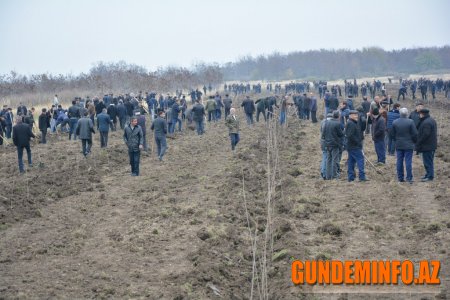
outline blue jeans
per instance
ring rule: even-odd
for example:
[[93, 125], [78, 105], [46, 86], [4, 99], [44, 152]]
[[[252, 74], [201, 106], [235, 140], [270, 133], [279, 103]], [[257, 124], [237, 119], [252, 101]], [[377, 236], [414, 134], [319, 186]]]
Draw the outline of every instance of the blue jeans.
[[355, 174], [354, 167], [355, 169], [355, 164], [357, 164], [359, 173], [359, 180], [365, 180], [364, 161], [364, 157], [362, 151], [362, 149], [353, 149], [351, 150], [347, 150], [348, 154], [348, 181], [353, 181], [355, 178]]
[[333, 179], [337, 179], [339, 176], [339, 170], [340, 158], [341, 152], [339, 147], [327, 147], [327, 152], [326, 173], [326, 179], [330, 180]]
[[30, 165], [32, 164], [31, 149], [29, 145], [27, 146], [19, 146], [17, 147], [18, 157], [19, 172], [24, 172], [23, 155], [23, 149], [26, 149], [27, 154], [28, 164]]
[[321, 168], [321, 174], [322, 178], [326, 179], [326, 168], [327, 156], [327, 152], [326, 150], [322, 150], [322, 158], [321, 165], [320, 170]]
[[173, 119], [171, 123], [168, 123], [168, 133], [170, 134], [174, 133], [175, 125], [175, 123], [173, 121]]
[[399, 181], [404, 181], [404, 165], [405, 163], [406, 171], [406, 180], [408, 181], [412, 181], [413, 179], [412, 168], [412, 164], [413, 150], [403, 150], [397, 149], [397, 161], [396, 165], [397, 171], [397, 176]]
[[165, 153], [167, 147], [166, 138], [165, 136], [155, 136], [155, 140], [157, 147], [157, 154], [160, 160], [161, 159], [162, 159]]
[[89, 152], [90, 154], [90, 150], [92, 145], [92, 139], [81, 139], [82, 143], [82, 151], [84, 156], [86, 156]]
[[175, 130], [177, 122], [178, 124], [178, 131], [181, 131], [182, 129], [182, 121], [178, 118], [176, 118], [172, 120], [173, 126], [173, 133]]
[[374, 143], [375, 149], [377, 156], [377, 162], [385, 163], [386, 159], [386, 149], [384, 140], [382, 141], [375, 141]]
[[69, 135], [69, 139], [70, 141], [73, 133], [74, 136], [74, 140], [78, 139], [77, 138], [76, 132], [76, 128], [78, 120], [78, 118], [70, 118], [69, 123], [70, 128]]
[[221, 118], [221, 109], [219, 108], [220, 109], [216, 109], [216, 120], [220, 120]]
[[199, 121], [196, 121], [196, 127], [197, 133], [198, 135], [202, 135], [204, 132], [204, 121], [203, 119]]
[[434, 157], [435, 151], [424, 151], [426, 152], [422, 152], [422, 156], [423, 162], [425, 169], [426, 173], [424, 177], [432, 180], [433, 178], [434, 180]]
[[140, 153], [140, 151], [129, 151], [129, 158], [131, 167], [131, 171], [132, 175], [134, 175], [138, 176], [139, 174]]
[[286, 111], [282, 111], [284, 110], [280, 111], [280, 115], [279, 120], [281, 125], [283, 125], [286, 121]]
[[394, 136], [392, 134], [392, 129], [390, 129], [387, 131], [386, 138], [388, 151], [388, 154], [393, 155], [394, 155], [396, 150], [395, 147], [395, 143]]
[[251, 113], [245, 113], [246, 115], [247, 124], [250, 125], [254, 124], [253, 123], [253, 114]]
[[216, 114], [215, 110], [213, 111], [208, 111], [208, 122], [211, 122], [211, 120], [215, 122], [216, 122]]
[[12, 137], [12, 125], [8, 124], [7, 126], [6, 124], [6, 138], [9, 139]]
[[237, 133], [230, 133], [231, 145], [232, 150], [235, 150], [235, 147], [240, 140], [239, 134]]

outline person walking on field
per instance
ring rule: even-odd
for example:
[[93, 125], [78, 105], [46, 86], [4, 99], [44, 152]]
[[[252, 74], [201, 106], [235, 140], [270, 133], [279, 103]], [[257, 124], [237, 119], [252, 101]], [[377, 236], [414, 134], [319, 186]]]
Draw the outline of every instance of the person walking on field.
[[409, 183], [413, 183], [412, 162], [413, 152], [415, 144], [417, 140], [417, 130], [413, 120], [408, 118], [408, 112], [407, 108], [402, 108], [399, 110], [400, 118], [396, 119], [392, 124], [392, 137], [395, 143], [396, 147], [397, 163], [396, 162], [397, 173], [397, 177], [399, 182], [404, 182], [404, 165], [406, 168], [406, 179]]
[[163, 159], [163, 157], [167, 148], [166, 136], [167, 134], [167, 123], [165, 120], [165, 115], [164, 111], [160, 111], [157, 118], [153, 122], [151, 126], [151, 130], [154, 130], [154, 135], [155, 141], [157, 148], [157, 152], [158, 158], [161, 162]]
[[140, 152], [144, 147], [143, 144], [143, 133], [141, 127], [137, 124], [138, 122], [137, 118], [134, 116], [130, 118], [130, 123], [125, 126], [124, 133], [124, 141], [128, 148], [128, 151], [131, 168], [131, 176], [139, 176]]
[[47, 113], [47, 109], [43, 107], [41, 115], [39, 116], [38, 123], [39, 130], [41, 131], [41, 141], [39, 141], [43, 144], [46, 144], [46, 139], [47, 131], [50, 126], [50, 117]]
[[434, 155], [437, 148], [437, 125], [435, 120], [430, 117], [429, 110], [424, 108], [419, 111], [420, 115], [420, 121], [418, 127], [418, 136], [415, 150], [422, 154], [423, 163], [426, 173], [421, 179], [422, 182], [432, 181], [434, 178]]
[[239, 121], [235, 113], [235, 108], [231, 108], [230, 110], [230, 114], [226, 119], [226, 123], [225, 123], [229, 130], [229, 134], [231, 141], [231, 148], [233, 152], [235, 152], [235, 148], [237, 144], [240, 140], [239, 131]]
[[110, 125], [112, 122], [110, 117], [107, 113], [107, 109], [103, 108], [101, 113], [97, 115], [97, 128], [100, 134], [101, 149], [107, 147], [108, 141], [108, 137], [109, 133]]
[[89, 114], [86, 110], [83, 117], [79, 119], [77, 124], [76, 133], [79, 137], [81, 139], [82, 145], [82, 152], [85, 157], [91, 152], [92, 142], [92, 134], [95, 134], [94, 126], [93, 125], [93, 121], [89, 118]]
[[13, 128], [13, 144], [17, 147], [18, 159], [19, 173], [25, 173], [23, 161], [23, 150], [25, 149], [27, 153], [28, 165], [32, 168], [32, 157], [30, 145], [30, 139], [36, 137], [32, 132], [31, 127], [28, 125], [23, 123], [21, 118], [16, 118], [16, 124]]

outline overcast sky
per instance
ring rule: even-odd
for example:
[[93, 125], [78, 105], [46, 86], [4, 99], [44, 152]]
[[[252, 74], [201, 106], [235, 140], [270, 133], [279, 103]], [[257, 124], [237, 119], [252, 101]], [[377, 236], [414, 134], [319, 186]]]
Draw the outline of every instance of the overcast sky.
[[13, 70], [23, 74], [50, 73], [75, 74], [88, 71], [94, 62], [102, 61], [113, 62], [123, 60], [143, 66], [152, 71], [159, 66], [175, 65], [188, 67], [198, 61], [226, 63], [247, 55], [269, 54], [275, 51], [283, 53], [302, 50], [340, 48], [356, 49], [369, 46], [378, 46], [388, 50], [422, 46], [441, 46], [450, 44], [450, 0], [291, 0], [163, 0], [159, 1], [135, 0], [0, 0], [0, 75]]

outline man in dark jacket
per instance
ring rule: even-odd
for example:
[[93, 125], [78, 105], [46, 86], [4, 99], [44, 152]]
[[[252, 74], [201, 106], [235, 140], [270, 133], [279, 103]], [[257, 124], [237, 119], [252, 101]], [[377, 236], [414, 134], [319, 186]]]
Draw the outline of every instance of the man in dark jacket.
[[125, 127], [126, 120], [127, 116], [127, 110], [122, 100], [120, 100], [116, 110], [117, 111], [117, 115], [119, 119], [120, 127], [122, 129], [126, 128]]
[[317, 98], [312, 94], [314, 93], [310, 93], [310, 97], [311, 101], [310, 110], [312, 123], [316, 123], [318, 122], [317, 119]]
[[155, 131], [154, 132], [155, 142], [157, 146], [157, 154], [160, 161], [162, 161], [164, 155], [167, 148], [166, 138], [167, 130], [167, 123], [165, 120], [165, 115], [164, 111], [160, 111], [158, 117], [153, 122], [151, 126], [151, 129]]
[[46, 137], [47, 131], [50, 126], [50, 116], [47, 112], [47, 109], [43, 107], [41, 115], [39, 116], [38, 123], [39, 130], [41, 131], [41, 142], [42, 144], [46, 144]]
[[225, 96], [225, 100], [224, 98], [223, 102], [225, 110], [225, 120], [230, 113], [230, 110], [232, 106], [232, 100], [227, 93]]
[[417, 128], [418, 128], [420, 120], [420, 115], [419, 111], [424, 108], [422, 102], [421, 104], [420, 102], [416, 104], [416, 109], [410, 114], [409, 119], [413, 120], [416, 127]]
[[82, 152], [85, 157], [90, 153], [90, 151], [92, 144], [92, 133], [96, 134], [95, 133], [95, 132], [92, 120], [89, 118], [89, 114], [86, 110], [83, 117], [79, 119], [78, 123], [77, 124], [76, 133], [79, 137], [81, 139], [82, 145]]
[[114, 103], [110, 103], [110, 104], [107, 108], [107, 113], [110, 117], [111, 121], [110, 126], [111, 131], [116, 131], [117, 117], [117, 108], [115, 104]]
[[384, 165], [386, 161], [386, 157], [385, 136], [385, 119], [381, 116], [378, 108], [374, 108], [372, 111], [372, 127], [373, 125], [372, 134], [372, 139], [374, 142], [375, 149], [377, 156], [377, 163], [380, 165]]
[[347, 141], [348, 163], [348, 182], [354, 181], [355, 177], [355, 163], [357, 164], [359, 172], [359, 181], [366, 181], [364, 166], [364, 156], [362, 151], [363, 141], [363, 136], [361, 131], [361, 127], [358, 123], [359, 115], [358, 111], [352, 109], [349, 113], [349, 118], [346, 124], [345, 130]]
[[133, 116], [130, 120], [130, 124], [127, 124], [124, 130], [124, 135], [123, 137], [125, 142], [128, 147], [129, 158], [131, 167], [131, 176], [139, 176], [140, 151], [143, 149], [143, 135], [141, 127], [136, 123], [138, 122], [137, 118]]
[[397, 177], [400, 182], [404, 182], [404, 164], [406, 168], [406, 179], [409, 183], [413, 183], [412, 165], [412, 161], [414, 146], [417, 140], [417, 130], [412, 119], [408, 119], [408, 110], [405, 108], [401, 108], [399, 112], [400, 117], [393, 122], [392, 127], [392, 137], [395, 142], [397, 154]]
[[324, 146], [327, 152], [327, 156], [326, 171], [325, 179], [329, 180], [334, 179], [338, 179], [339, 175], [340, 154], [341, 154], [343, 144], [343, 139], [344, 135], [340, 125], [339, 118], [339, 111], [333, 111], [333, 118], [325, 123], [323, 130]]
[[13, 128], [13, 144], [17, 147], [18, 157], [18, 161], [19, 169], [20, 173], [24, 173], [23, 156], [23, 149], [26, 148], [27, 156], [29, 167], [32, 167], [32, 160], [30, 144], [30, 139], [36, 137], [32, 132], [31, 127], [23, 123], [21, 118], [17, 118], [16, 124]]
[[111, 122], [112, 122], [110, 117], [107, 113], [107, 109], [105, 108], [104, 108], [101, 113], [97, 115], [97, 127], [100, 134], [100, 140], [101, 148], [103, 148], [107, 147], [109, 130]]
[[253, 123], [253, 114], [255, 111], [255, 105], [253, 100], [251, 100], [249, 96], [246, 96], [246, 99], [242, 102], [241, 107], [243, 107], [246, 115], [247, 123], [248, 125], [252, 125]]
[[434, 179], [434, 155], [437, 148], [437, 125], [434, 119], [430, 117], [428, 109], [424, 108], [419, 111], [420, 115], [420, 121], [418, 129], [418, 136], [416, 146], [416, 151], [422, 154], [423, 162], [426, 173], [421, 179], [422, 182], [431, 181]]
[[69, 125], [70, 129], [69, 134], [69, 140], [71, 140], [73, 134], [74, 138], [75, 141], [77, 137], [76, 134], [76, 126], [80, 117], [81, 117], [80, 111], [80, 107], [77, 105], [77, 101], [75, 100], [72, 101], [72, 106], [68, 108]]
[[196, 103], [192, 108], [193, 121], [195, 122], [196, 126], [197, 133], [198, 135], [202, 135], [204, 132], [204, 126], [205, 110], [204, 106], [199, 101], [197, 98]]
[[387, 125], [386, 123], [387, 131], [387, 138], [384, 140], [387, 140], [388, 150], [388, 154], [392, 156], [395, 154], [396, 147], [395, 146], [395, 141], [394, 139], [392, 130], [393, 126], [393, 122], [398, 119], [400, 115], [399, 111], [400, 105], [399, 103], [395, 103], [393, 107], [393, 109], [388, 112], [387, 113]]
[[266, 107], [266, 101], [264, 98], [260, 98], [262, 99], [259, 99], [255, 102], [257, 111], [256, 112], [256, 122], [259, 122], [259, 117], [262, 112], [264, 119], [264, 121], [267, 121], [266, 116], [266, 111], [265, 113]]

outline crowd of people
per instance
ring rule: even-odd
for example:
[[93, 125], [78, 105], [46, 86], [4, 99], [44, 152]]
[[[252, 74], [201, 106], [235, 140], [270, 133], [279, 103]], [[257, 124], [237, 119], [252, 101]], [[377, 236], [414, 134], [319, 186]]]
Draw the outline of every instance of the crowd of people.
[[[28, 109], [21, 102], [14, 116], [12, 108], [5, 105], [0, 113], [0, 143], [12, 143], [17, 147], [19, 171], [24, 173], [23, 150], [27, 152], [29, 166], [32, 166], [30, 139], [36, 136], [33, 132], [40, 131], [40, 143], [47, 144], [47, 132], [67, 134], [69, 140], [81, 140], [82, 153], [86, 158], [91, 152], [93, 134], [99, 131], [100, 147], [107, 147], [109, 131], [123, 130], [123, 139], [128, 148], [132, 176], [139, 176], [140, 151], [149, 151], [147, 127], [154, 132], [154, 139], [157, 158], [162, 161], [167, 148], [166, 136], [172, 136], [188, 129], [196, 130], [198, 136], [205, 133], [205, 122], [213, 123], [218, 122], [224, 117], [224, 125], [228, 128], [232, 152], [239, 142], [240, 121], [235, 108], [242, 108], [248, 125], [253, 127], [255, 114], [257, 123], [263, 118], [265, 122], [274, 118], [282, 125], [286, 126], [288, 114], [300, 119], [317, 123], [318, 101], [313, 91], [318, 92], [324, 105], [323, 120], [320, 125], [320, 136], [322, 155], [320, 170], [323, 180], [339, 179], [341, 172], [340, 164], [344, 150], [348, 153], [347, 176], [349, 181], [355, 181], [355, 169], [357, 165], [359, 181], [366, 181], [365, 164], [366, 157], [363, 150], [363, 141], [366, 135], [371, 136], [377, 157], [376, 165], [385, 165], [387, 155], [397, 155], [397, 176], [399, 181], [413, 182], [412, 161], [414, 151], [422, 156], [425, 172], [422, 181], [430, 181], [434, 179], [434, 152], [437, 147], [437, 124], [422, 103], [417, 103], [416, 109], [410, 113], [383, 90], [384, 84], [375, 82], [373, 86], [379, 86], [381, 92], [370, 101], [366, 92], [361, 90], [362, 100], [357, 107], [358, 85], [355, 79], [354, 83], [345, 81], [344, 93], [346, 98], [340, 100], [341, 92], [339, 85], [328, 86], [324, 80], [311, 85], [307, 82], [290, 83], [285, 86], [285, 94], [278, 95], [278, 84], [271, 94], [271, 86], [267, 86], [268, 96], [253, 100], [261, 91], [261, 85], [256, 85], [256, 93], [246, 95], [242, 102], [238, 103], [230, 97], [229, 92], [240, 93], [241, 89], [246, 94], [248, 85], [234, 84], [226, 86], [223, 96], [218, 91], [214, 94], [204, 86], [204, 94], [210, 93], [206, 100], [198, 89], [191, 93], [191, 106], [186, 97], [177, 91], [176, 96], [158, 94], [153, 92], [119, 95], [107, 94], [102, 98], [76, 97], [68, 108], [63, 108], [56, 94], [50, 109], [43, 108], [38, 118], [38, 127], [35, 126], [35, 108]], [[151, 126], [146, 125], [147, 119], [151, 120]]]

